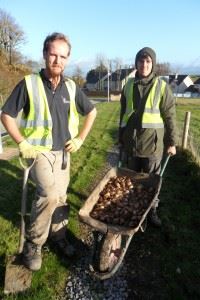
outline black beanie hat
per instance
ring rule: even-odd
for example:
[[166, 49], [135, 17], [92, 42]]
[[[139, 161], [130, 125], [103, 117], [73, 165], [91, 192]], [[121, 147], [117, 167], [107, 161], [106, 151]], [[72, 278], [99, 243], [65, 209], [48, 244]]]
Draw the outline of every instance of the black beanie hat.
[[152, 61], [152, 72], [155, 71], [156, 63], [156, 54], [154, 50], [152, 48], [148, 47], [145, 47], [140, 50], [139, 51], [136, 55], [135, 60], [135, 66], [137, 69], [137, 65], [138, 59], [147, 55], [151, 57]]

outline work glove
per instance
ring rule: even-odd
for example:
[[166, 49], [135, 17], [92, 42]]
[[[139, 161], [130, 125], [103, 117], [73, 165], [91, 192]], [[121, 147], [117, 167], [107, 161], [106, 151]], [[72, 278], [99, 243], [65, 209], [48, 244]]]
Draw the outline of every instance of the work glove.
[[37, 151], [35, 146], [33, 146], [30, 144], [25, 140], [24, 140], [18, 144], [20, 155], [22, 158], [27, 159], [35, 159], [38, 153], [38, 151]]
[[71, 152], [75, 152], [80, 148], [83, 143], [83, 140], [81, 138], [77, 137], [75, 138], [74, 138], [68, 141], [65, 145], [65, 147], [66, 151]]

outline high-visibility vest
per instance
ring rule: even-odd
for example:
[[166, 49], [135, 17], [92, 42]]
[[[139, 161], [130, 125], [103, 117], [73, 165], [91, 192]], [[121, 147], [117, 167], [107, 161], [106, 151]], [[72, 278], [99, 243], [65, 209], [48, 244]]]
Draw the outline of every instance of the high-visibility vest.
[[[160, 79], [156, 78], [156, 79], [148, 95], [144, 110], [142, 117], [142, 128], [163, 128], [164, 126], [163, 120], [161, 116], [159, 106], [166, 86], [166, 82]], [[124, 94], [126, 98], [126, 110], [122, 118], [121, 127], [125, 127], [130, 117], [134, 111], [134, 104], [133, 106], [134, 101], [133, 94], [134, 84], [134, 80], [132, 77], [127, 83], [125, 86], [124, 90]]]
[[[53, 143], [52, 132], [52, 120], [50, 112], [47, 98], [42, 80], [39, 74], [33, 74], [25, 76], [25, 80], [29, 97], [30, 108], [29, 113], [26, 117], [23, 112], [20, 125], [20, 130], [22, 134], [30, 144], [36, 146], [39, 151], [49, 151], [52, 147]], [[72, 139], [78, 134], [79, 118], [75, 103], [76, 84], [72, 80], [68, 79], [65, 83], [67, 87], [69, 93], [70, 99], [70, 110], [68, 124], [69, 131]]]

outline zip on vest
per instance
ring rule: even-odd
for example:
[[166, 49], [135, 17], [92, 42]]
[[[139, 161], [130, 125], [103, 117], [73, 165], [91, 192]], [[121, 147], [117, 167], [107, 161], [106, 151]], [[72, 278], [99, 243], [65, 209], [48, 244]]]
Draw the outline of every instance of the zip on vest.
[[[164, 127], [163, 120], [160, 114], [160, 112], [159, 105], [165, 90], [166, 84], [163, 80], [157, 78], [154, 83], [149, 93], [146, 103], [143, 115], [142, 116], [142, 128], [162, 128]], [[127, 83], [127, 86], [125, 86], [124, 93], [126, 97], [126, 110], [124, 115], [122, 119], [121, 126], [125, 127], [130, 117], [134, 111], [133, 106], [133, 101], [134, 101], [133, 97], [134, 79], [131, 78]]]
[[[51, 149], [53, 144], [52, 135], [52, 120], [44, 87], [42, 80], [39, 74], [32, 74], [24, 77], [25, 79], [29, 97], [30, 103], [30, 109], [29, 113], [27, 117], [23, 114], [21, 119], [20, 130], [30, 144], [35, 145], [39, 151], [46, 151]], [[69, 122], [68, 124], [71, 138], [75, 137], [78, 133], [78, 129], [79, 121], [78, 113], [76, 109], [75, 101], [76, 85], [72, 80], [68, 79], [65, 83], [67, 87], [70, 97], [70, 107]]]

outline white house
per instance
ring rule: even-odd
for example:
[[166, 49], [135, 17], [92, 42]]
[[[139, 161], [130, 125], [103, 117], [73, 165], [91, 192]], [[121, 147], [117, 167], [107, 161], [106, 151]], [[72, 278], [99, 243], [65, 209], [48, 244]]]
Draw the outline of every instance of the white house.
[[179, 94], [184, 93], [187, 88], [191, 85], [193, 85], [193, 82], [189, 75], [169, 75], [169, 83], [172, 89], [173, 93]]

